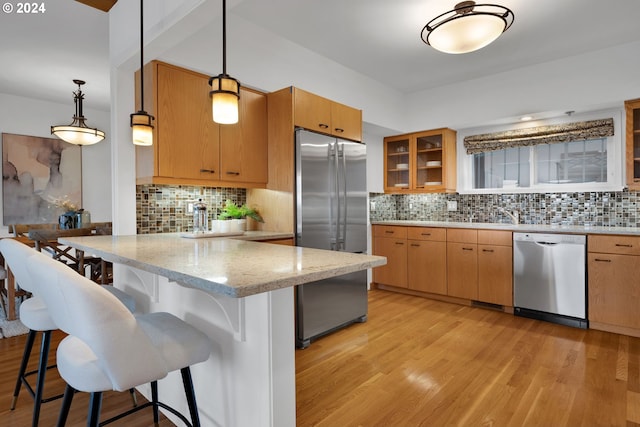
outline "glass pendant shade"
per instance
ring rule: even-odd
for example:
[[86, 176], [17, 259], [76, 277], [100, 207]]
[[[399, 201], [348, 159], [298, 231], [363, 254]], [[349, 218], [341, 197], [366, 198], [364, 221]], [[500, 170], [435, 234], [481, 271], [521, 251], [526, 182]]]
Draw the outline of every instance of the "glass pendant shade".
[[51, 133], [61, 139], [69, 143], [76, 145], [91, 145], [102, 141], [105, 137], [105, 133], [97, 128], [90, 128], [85, 123], [86, 120], [83, 114], [82, 102], [84, 97], [80, 87], [86, 83], [84, 81], [75, 79], [73, 82], [78, 85], [78, 90], [73, 92], [76, 111], [71, 124], [65, 125], [51, 126]]
[[61, 139], [69, 143], [76, 145], [91, 145], [99, 142], [105, 138], [105, 134], [104, 132], [94, 128], [89, 128], [85, 126], [74, 125], [75, 121], [70, 125], [51, 126], [51, 133]]
[[132, 130], [132, 140], [134, 145], [145, 146], [151, 146], [153, 143], [153, 127], [151, 123], [154, 117], [143, 111], [139, 111], [130, 115], [130, 123]]
[[483, 48], [498, 38], [504, 31], [506, 26], [506, 22], [498, 16], [492, 15], [473, 15], [459, 18], [448, 22], [433, 30], [429, 37], [429, 42], [431, 46], [440, 51], [447, 53], [455, 54], [468, 53]]
[[489, 4], [476, 4], [472, 1], [464, 1], [456, 5], [455, 9], [440, 15], [429, 22], [422, 30], [421, 37], [425, 43], [442, 52], [452, 54], [462, 54], [478, 50], [490, 44], [509, 28], [513, 22], [514, 16], [511, 10], [499, 5]]
[[224, 124], [234, 124], [238, 122], [239, 118], [239, 108], [240, 84], [237, 80], [223, 74], [210, 78], [209, 83], [213, 89], [210, 92], [212, 103], [212, 118], [215, 123]]

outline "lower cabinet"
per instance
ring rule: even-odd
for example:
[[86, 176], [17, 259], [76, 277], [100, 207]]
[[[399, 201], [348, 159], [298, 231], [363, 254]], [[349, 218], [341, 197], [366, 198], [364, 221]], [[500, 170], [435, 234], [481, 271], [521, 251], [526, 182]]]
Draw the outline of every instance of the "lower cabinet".
[[640, 305], [640, 286], [637, 279], [640, 275], [640, 237], [628, 236], [598, 236], [588, 235], [588, 257], [587, 261], [588, 275], [588, 315], [590, 328], [625, 334], [640, 337], [640, 317], [637, 312]]
[[478, 230], [478, 300], [484, 302], [505, 306], [513, 306], [513, 264], [512, 233], [507, 231], [500, 231]]
[[438, 228], [408, 227], [407, 233], [408, 237], [407, 274], [407, 287], [413, 290], [443, 295], [447, 295], [446, 264], [446, 229]]
[[373, 227], [373, 254], [387, 257], [387, 264], [373, 269], [373, 279], [375, 283], [402, 288], [407, 288], [407, 228], [400, 226], [389, 226], [377, 225]]
[[477, 301], [509, 307], [513, 306], [512, 265], [512, 232], [506, 231], [454, 228], [373, 225], [373, 254], [387, 257], [387, 265], [375, 268], [373, 272], [373, 281], [377, 284], [407, 289], [421, 293], [448, 296], [468, 300]]
[[478, 300], [478, 276], [477, 272], [478, 268], [477, 247], [477, 230], [459, 229], [447, 229], [447, 253], [448, 295], [471, 300]]

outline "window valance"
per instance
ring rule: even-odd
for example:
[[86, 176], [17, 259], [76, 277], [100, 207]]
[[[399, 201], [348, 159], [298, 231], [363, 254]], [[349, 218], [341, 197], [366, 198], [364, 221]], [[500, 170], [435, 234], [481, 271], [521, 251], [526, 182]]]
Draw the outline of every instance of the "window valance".
[[464, 145], [468, 155], [517, 147], [567, 142], [602, 138], [614, 135], [613, 118], [604, 119], [570, 123], [557, 125], [544, 126], [500, 132], [468, 136], [464, 138]]

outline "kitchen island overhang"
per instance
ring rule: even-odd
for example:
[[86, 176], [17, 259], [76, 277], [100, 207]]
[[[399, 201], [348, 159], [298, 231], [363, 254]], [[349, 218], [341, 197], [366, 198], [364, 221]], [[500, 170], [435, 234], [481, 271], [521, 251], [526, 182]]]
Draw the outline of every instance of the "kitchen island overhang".
[[[386, 264], [384, 257], [269, 244], [229, 238], [185, 239], [174, 233], [150, 235], [77, 237], [61, 239], [62, 243], [98, 256], [114, 264], [115, 286], [135, 295], [137, 304], [146, 311], [169, 311], [204, 331], [213, 340], [215, 349], [209, 360], [193, 367], [196, 392], [203, 426], [295, 426], [294, 288], [297, 285]], [[171, 376], [159, 383], [161, 398], [183, 408], [180, 377]], [[148, 390], [142, 388], [143, 395], [149, 396]]]

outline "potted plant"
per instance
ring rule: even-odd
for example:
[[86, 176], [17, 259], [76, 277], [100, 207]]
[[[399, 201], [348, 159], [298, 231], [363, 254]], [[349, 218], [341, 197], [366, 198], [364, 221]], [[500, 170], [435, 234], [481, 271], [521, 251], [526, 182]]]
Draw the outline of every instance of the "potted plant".
[[229, 231], [242, 231], [246, 230], [246, 218], [248, 217], [258, 222], [264, 222], [264, 221], [260, 214], [254, 209], [249, 207], [245, 204], [239, 206], [228, 198], [218, 218], [223, 221], [228, 220], [232, 221], [229, 227]]

